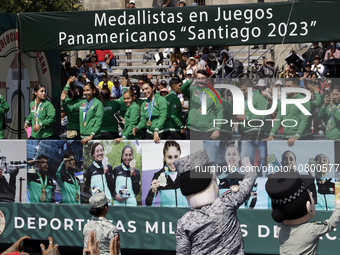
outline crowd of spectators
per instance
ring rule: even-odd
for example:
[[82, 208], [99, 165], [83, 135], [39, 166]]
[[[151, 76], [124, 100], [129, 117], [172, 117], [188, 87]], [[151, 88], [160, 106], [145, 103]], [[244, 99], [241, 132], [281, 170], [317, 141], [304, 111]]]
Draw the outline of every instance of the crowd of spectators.
[[[312, 135], [307, 138], [312, 139], [314, 135], [327, 135], [327, 123], [336, 121], [336, 115], [329, 113], [328, 115], [320, 110], [330, 105], [339, 106], [332, 90], [337, 89], [337, 61], [340, 55], [335, 42], [326, 43], [327, 48], [320, 47], [319, 43], [315, 43], [304, 53], [300, 55], [293, 48], [285, 58], [286, 63], [280, 72], [273, 59], [265, 58], [254, 64], [253, 75], [251, 76], [238, 60], [234, 60], [228, 46], [219, 47], [203, 47], [175, 48], [169, 52], [170, 67], [164, 76], [156, 76], [150, 72], [138, 77], [130, 76], [125, 69], [122, 75], [116, 75], [108, 70], [115, 65], [113, 54], [108, 51], [91, 51], [85, 60], [78, 58], [74, 67], [69, 63], [65, 64], [64, 81], [73, 76], [77, 77], [70, 86], [72, 91], [82, 89], [86, 83], [92, 82], [103, 95], [103, 88], [106, 92], [106, 100], [119, 102], [120, 106], [116, 112], [123, 120], [128, 108], [124, 97], [126, 90], [133, 90], [132, 98], [137, 97], [133, 101], [138, 103], [141, 115], [135, 118], [142, 120], [145, 111], [145, 123], [138, 126], [141, 139], [147, 139], [147, 134], [153, 134], [157, 129], [159, 139], [173, 138], [178, 139], [188, 139], [191, 129], [188, 122], [189, 108], [189, 102], [194, 95], [175, 89], [187, 83], [191, 86], [197, 86], [199, 73], [203, 75], [206, 79], [207, 92], [215, 93], [213, 88], [216, 83], [232, 84], [240, 88], [243, 86], [252, 88], [254, 92], [258, 91], [260, 101], [264, 100], [265, 104], [262, 110], [269, 109], [273, 102], [273, 90], [277, 90], [277, 95], [281, 98], [281, 90], [286, 84], [285, 80], [292, 78], [296, 80], [297, 87], [308, 89], [312, 94], [310, 110], [312, 115], [307, 122], [307, 128], [302, 131]], [[225, 130], [232, 135], [241, 135], [241, 139], [248, 139], [252, 140], [268, 138], [271, 130], [264, 127], [260, 129], [261, 133], [245, 136], [246, 129], [242, 123], [236, 123], [245, 120], [239, 116], [230, 114], [228, 121], [236, 122]], [[154, 95], [164, 97], [164, 101], [167, 106], [167, 113], [157, 117], [160, 122], [157, 127], [149, 128], [146, 123], [154, 118], [149, 106]], [[233, 105], [233, 98], [230, 90], [221, 89], [217, 91], [223, 100], [222, 106], [225, 110]], [[285, 140], [296, 134], [286, 135], [282, 126], [275, 129], [270, 139], [274, 138], [276, 134], [281, 134]], [[215, 130], [222, 131], [223, 126], [216, 128], [203, 128], [202, 132], [209, 133]], [[148, 89], [144, 88], [145, 83], [151, 88], [153, 94], [149, 99], [146, 94]], [[260, 119], [275, 118], [279, 112], [277, 110], [269, 116], [261, 116]], [[117, 123], [119, 136], [124, 128], [124, 123]], [[213, 109], [213, 119], [219, 119], [219, 110]], [[62, 121], [64, 125], [63, 132], [67, 130], [66, 115]], [[176, 125], [167, 128], [167, 124], [175, 119]], [[221, 139], [221, 132], [216, 136], [207, 136], [208, 138]], [[174, 93], [179, 101], [168, 100]], [[173, 132], [169, 137], [169, 130], [176, 132], [175, 137]], [[249, 78], [246, 82], [238, 78]], [[296, 135], [300, 139], [303, 132]], [[201, 91], [197, 91], [199, 98]], [[172, 108], [176, 108], [176, 114]], [[246, 116], [247, 121], [250, 116]]]

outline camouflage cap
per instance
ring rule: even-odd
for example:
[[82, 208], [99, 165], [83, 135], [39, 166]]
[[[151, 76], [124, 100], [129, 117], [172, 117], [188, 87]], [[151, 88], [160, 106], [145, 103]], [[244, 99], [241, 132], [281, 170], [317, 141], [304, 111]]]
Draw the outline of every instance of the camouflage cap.
[[106, 197], [105, 193], [98, 193], [90, 197], [89, 202], [91, 208], [98, 208], [102, 207], [111, 201]]
[[196, 166], [202, 166], [210, 163], [209, 157], [208, 157], [207, 153], [203, 150], [196, 152], [176, 160], [174, 163], [176, 167], [178, 173], [181, 174], [191, 170], [195, 169]]
[[201, 166], [205, 166], [211, 164], [211, 163], [207, 154], [204, 150], [199, 151], [178, 159], [174, 162], [176, 169], [179, 174], [179, 183], [180, 189], [183, 195], [186, 196], [198, 193], [206, 189], [209, 185], [213, 176], [209, 171], [196, 172], [196, 168]]

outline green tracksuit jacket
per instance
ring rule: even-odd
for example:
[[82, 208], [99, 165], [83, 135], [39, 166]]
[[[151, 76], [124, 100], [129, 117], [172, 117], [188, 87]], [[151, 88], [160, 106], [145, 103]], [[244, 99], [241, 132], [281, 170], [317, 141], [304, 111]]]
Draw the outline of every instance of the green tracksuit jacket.
[[9, 106], [6, 100], [0, 95], [0, 139], [4, 139], [4, 135], [2, 127], [3, 127], [3, 124], [5, 120], [5, 115], [9, 110]]
[[133, 102], [128, 108], [124, 118], [124, 122], [125, 122], [124, 128], [122, 132], [122, 138], [125, 140], [136, 140], [140, 139], [140, 134], [141, 133], [137, 132], [135, 137], [132, 132], [132, 131], [134, 127], [136, 127], [140, 120], [141, 112], [140, 106], [135, 102]]
[[68, 92], [70, 89], [70, 85], [68, 84], [67, 83], [64, 89], [67, 91], [66, 95], [65, 104], [69, 105], [68, 106], [68, 108], [64, 108], [65, 114], [66, 112], [68, 122], [67, 127], [68, 130], [79, 130], [80, 128], [79, 119], [78, 114], [79, 116], [79, 112], [77, 111], [72, 111], [72, 113], [69, 109], [69, 107], [77, 103], [83, 99], [81, 99], [79, 98], [75, 100], [71, 100], [73, 99], [68, 97]]
[[25, 122], [25, 123], [30, 124], [31, 122], [32, 128], [32, 132], [31, 134], [32, 138], [37, 139], [43, 139], [49, 137], [53, 135], [52, 126], [52, 125], [55, 121], [55, 109], [53, 105], [48, 101], [46, 100], [42, 100], [40, 108], [38, 114], [38, 123], [40, 127], [40, 129], [36, 132], [33, 131], [34, 126], [35, 122], [35, 101], [30, 102], [30, 113]]
[[[154, 103], [151, 118], [151, 122], [152, 122], [151, 126], [147, 127], [146, 124], [149, 119], [149, 115], [148, 108], [149, 103], [148, 100], [144, 102], [141, 108], [141, 118], [139, 123], [137, 127], [138, 127], [139, 130], [143, 128], [147, 128], [147, 133], [152, 134], [156, 131], [160, 133], [162, 133], [164, 128], [164, 124], [167, 118], [167, 103], [166, 99], [159, 95], [160, 94], [155, 93], [154, 98]], [[151, 105], [150, 108], [151, 110]]]
[[[279, 129], [282, 121], [290, 119], [294, 120], [297, 122], [291, 121], [285, 121], [283, 125], [291, 126], [295, 127], [283, 127], [283, 137], [286, 138], [298, 137], [299, 138], [310, 135], [312, 134], [311, 125], [312, 119], [312, 115], [306, 115], [302, 112], [300, 110], [296, 105], [292, 104], [287, 104], [286, 115], [281, 115], [281, 108], [279, 108], [276, 118], [279, 121], [275, 121], [272, 129], [271, 130], [270, 135], [274, 136], [274, 135]], [[311, 113], [311, 102], [307, 102], [302, 105]], [[295, 99], [303, 98], [305, 97], [298, 93], [292, 98]], [[294, 125], [297, 123], [296, 127]]]
[[81, 203], [80, 196], [81, 196], [80, 183], [79, 179], [72, 173], [65, 169], [64, 164], [64, 160], [60, 165], [56, 173], [56, 180], [60, 186], [62, 198], [62, 203], [67, 204], [79, 204]]
[[[248, 106], [248, 104], [246, 101], [245, 106], [245, 117], [246, 117], [245, 121], [246, 125], [239, 125], [243, 133], [247, 133], [251, 131], [263, 131], [268, 134], [269, 133], [269, 129], [268, 122], [264, 120], [266, 119], [267, 115], [257, 115], [251, 112]], [[263, 97], [259, 90], [257, 90], [253, 92], [253, 107], [257, 110], [265, 110], [269, 109], [270, 105], [267, 101], [265, 97]], [[248, 125], [248, 121], [251, 120], [263, 120], [264, 123], [262, 127], [260, 127], [262, 123], [260, 122], [262, 121], [251, 121], [251, 126]], [[251, 127], [254, 126], [256, 127]]]
[[114, 132], [118, 133], [118, 122], [114, 116], [115, 113], [118, 113], [120, 106], [119, 102], [116, 100], [110, 101], [106, 100], [105, 102], [104, 109], [104, 113], [102, 121], [101, 130], [101, 132]]
[[99, 99], [95, 98], [90, 108], [87, 113], [86, 120], [86, 125], [84, 128], [83, 123], [83, 119], [84, 111], [87, 99], [83, 100], [82, 100], [76, 104], [69, 106], [65, 103], [63, 103], [63, 107], [68, 109], [72, 112], [75, 111], [79, 111], [79, 117], [78, 115], [80, 126], [80, 133], [82, 138], [92, 135], [95, 137], [99, 137], [100, 136], [100, 132], [104, 111], [104, 107], [102, 103]]
[[232, 114], [233, 112], [233, 106], [227, 101], [223, 98], [221, 98], [223, 105], [223, 119], [229, 121], [225, 124], [222, 124], [220, 128], [220, 132], [227, 133], [232, 133], [232, 127], [230, 124], [233, 118]]
[[[181, 86], [181, 90], [184, 96], [188, 97], [190, 101], [188, 124], [189, 129], [201, 132], [212, 132], [216, 130], [220, 130], [221, 124], [216, 124], [214, 128], [214, 119], [223, 119], [223, 107], [220, 103], [218, 98], [213, 91], [206, 87], [204, 89], [208, 91], [207, 96], [207, 114], [202, 116], [201, 111], [201, 103], [200, 94], [207, 93], [197, 86], [190, 86], [190, 79]], [[220, 98], [221, 97], [218, 91], [217, 92]], [[211, 93], [212, 97], [209, 95]]]
[[164, 132], [169, 131], [179, 131], [184, 128], [182, 121], [182, 106], [180, 101], [178, 97], [175, 93], [172, 92], [165, 96], [165, 98], [167, 101], [167, 119], [164, 126]]
[[325, 134], [327, 140], [333, 140], [340, 139], [340, 103], [338, 106], [329, 104], [328, 106], [323, 105], [320, 109], [318, 116], [320, 118], [324, 119], [326, 126]]

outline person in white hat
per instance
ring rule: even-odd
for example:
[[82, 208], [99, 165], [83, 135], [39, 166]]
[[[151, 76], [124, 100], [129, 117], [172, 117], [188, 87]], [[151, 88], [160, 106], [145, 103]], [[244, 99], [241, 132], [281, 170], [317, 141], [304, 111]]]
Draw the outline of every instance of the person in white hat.
[[267, 100], [272, 98], [270, 91], [265, 80], [264, 79], [260, 79], [256, 85], [256, 87], [262, 95], [263, 96], [267, 99]]
[[136, 8], [135, 5], [135, 1], [134, 0], [130, 0], [128, 4], [127, 5], [127, 9], [132, 9]]
[[185, 7], [186, 5], [186, 4], [185, 0], [181, 0], [177, 3], [178, 5], [178, 7]]

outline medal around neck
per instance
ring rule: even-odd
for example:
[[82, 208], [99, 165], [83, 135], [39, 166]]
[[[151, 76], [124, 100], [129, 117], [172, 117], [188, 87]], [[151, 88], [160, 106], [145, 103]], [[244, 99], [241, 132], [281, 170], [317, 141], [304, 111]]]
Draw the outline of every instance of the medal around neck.
[[44, 188], [42, 191], [41, 197], [40, 195], [40, 200], [41, 202], [45, 202], [46, 200], [46, 196]]
[[148, 120], [146, 124], [149, 128], [150, 127], [152, 123], [149, 119], [149, 122]]

